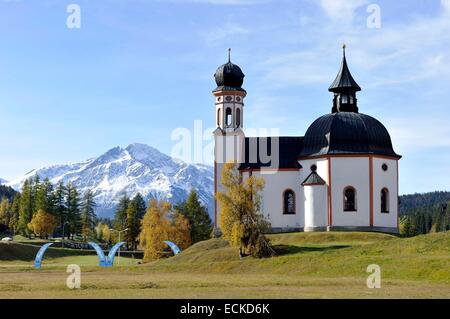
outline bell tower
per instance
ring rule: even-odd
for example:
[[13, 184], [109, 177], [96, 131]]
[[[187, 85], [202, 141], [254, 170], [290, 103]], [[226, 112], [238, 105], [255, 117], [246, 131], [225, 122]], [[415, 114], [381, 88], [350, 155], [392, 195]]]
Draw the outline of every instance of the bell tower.
[[244, 99], [246, 95], [246, 91], [242, 87], [243, 81], [245, 76], [239, 66], [236, 65], [231, 62], [231, 49], [229, 49], [228, 62], [218, 68], [214, 76], [216, 81], [217, 87], [213, 92], [215, 98], [216, 112], [216, 123], [217, 127], [227, 134], [232, 133], [243, 128], [243, 113]]
[[[215, 142], [215, 152], [214, 173], [215, 179], [214, 183], [215, 187], [215, 194], [223, 190], [221, 179], [224, 163], [233, 162], [237, 164], [241, 163], [244, 157], [243, 151], [244, 147], [245, 135], [243, 130], [244, 118], [244, 100], [247, 94], [242, 87], [245, 75], [239, 66], [231, 62], [231, 49], [229, 49], [228, 56], [228, 62], [220, 66], [214, 75], [217, 86], [212, 92], [215, 100], [215, 124], [217, 128], [213, 131]], [[218, 228], [218, 216], [220, 209], [217, 199], [215, 199], [214, 212], [214, 226]]]
[[353, 78], [348, 67], [346, 59], [346, 46], [344, 43], [343, 48], [343, 58], [340, 70], [336, 78], [330, 87], [329, 91], [334, 93], [332, 113], [343, 112], [351, 112], [358, 113], [358, 108], [357, 103], [356, 92], [361, 91], [360, 87]]

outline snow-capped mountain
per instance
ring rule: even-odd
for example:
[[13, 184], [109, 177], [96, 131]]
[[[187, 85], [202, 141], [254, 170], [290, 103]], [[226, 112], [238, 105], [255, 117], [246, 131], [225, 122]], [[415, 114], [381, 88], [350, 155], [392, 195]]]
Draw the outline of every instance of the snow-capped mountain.
[[97, 214], [101, 217], [112, 217], [115, 208], [121, 196], [125, 193], [131, 197], [140, 192], [147, 200], [154, 198], [167, 200], [174, 204], [184, 200], [192, 188], [196, 189], [202, 202], [208, 207], [210, 214], [212, 214], [213, 200], [213, 167], [197, 164], [188, 164], [164, 154], [149, 145], [135, 143], [125, 148], [117, 147], [111, 149], [102, 155], [79, 163], [63, 165], [57, 165], [34, 170], [19, 178], [6, 183], [15, 189], [20, 190], [25, 180], [36, 175], [43, 179], [48, 177], [53, 184], [63, 181], [65, 183], [72, 182], [82, 194], [89, 189], [93, 191], [97, 205]]
[[7, 182], [7, 181], [1, 178], [0, 179], [0, 184], [6, 184]]

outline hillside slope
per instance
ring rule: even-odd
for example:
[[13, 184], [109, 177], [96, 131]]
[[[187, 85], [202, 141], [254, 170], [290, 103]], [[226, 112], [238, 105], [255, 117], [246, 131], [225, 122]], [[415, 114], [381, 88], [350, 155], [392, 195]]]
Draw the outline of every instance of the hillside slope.
[[[37, 253], [41, 246], [36, 245], [26, 244], [11, 242], [0, 242], [0, 261], [24, 261], [26, 262], [34, 260]], [[45, 258], [48, 259], [54, 259], [71, 256], [88, 255], [95, 255], [95, 252], [90, 251], [70, 250], [71, 249], [52, 248], [51, 247], [46, 251]]]
[[348, 277], [367, 277], [366, 269], [369, 264], [377, 264], [381, 267], [384, 278], [395, 279], [428, 281], [450, 284], [450, 232], [431, 234], [409, 238], [399, 238], [390, 235], [367, 233], [311, 233], [284, 234], [270, 236], [278, 254], [275, 258], [263, 259], [256, 259], [248, 257], [240, 260], [236, 249], [230, 248], [224, 240], [214, 239], [196, 244], [175, 257], [151, 263], [145, 266], [157, 271], [177, 271], [200, 273], [226, 273], [230, 274], [245, 273], [256, 273], [289, 274], [293, 276]]
[[432, 192], [419, 194], [419, 193], [400, 196], [400, 215], [410, 214], [422, 208], [426, 208], [428, 209], [436, 206], [438, 211], [442, 204], [445, 203], [450, 202], [450, 192], [438, 191]]

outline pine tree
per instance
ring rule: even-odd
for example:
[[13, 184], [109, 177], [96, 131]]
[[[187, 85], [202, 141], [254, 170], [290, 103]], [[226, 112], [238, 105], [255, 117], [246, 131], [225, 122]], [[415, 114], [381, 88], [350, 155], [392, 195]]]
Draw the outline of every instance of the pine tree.
[[22, 235], [26, 236], [31, 237], [31, 233], [28, 228], [28, 224], [31, 220], [33, 216], [33, 200], [34, 202], [32, 187], [32, 179], [25, 181], [22, 189], [22, 193], [20, 197], [19, 213], [18, 230]]
[[34, 215], [38, 211], [36, 208], [36, 202], [38, 190], [40, 188], [41, 180], [39, 176], [37, 175], [36, 175], [32, 178], [30, 178], [31, 184], [30, 182], [31, 188], [31, 198], [32, 198], [31, 202], [32, 208], [32, 214]]
[[442, 206], [441, 215], [442, 213], [442, 222], [441, 231], [445, 232], [446, 231], [450, 230], [450, 216], [448, 207], [450, 207], [450, 203], [444, 203]]
[[61, 181], [60, 181], [55, 189], [53, 197], [54, 197], [54, 201], [55, 209], [54, 207], [55, 216], [61, 232], [61, 235], [63, 235], [62, 232], [63, 226], [65, 222], [68, 222], [67, 209], [66, 200], [67, 190], [63, 182]]
[[426, 233], [429, 233], [431, 231], [433, 224], [432, 216], [431, 214], [427, 214], [426, 217]]
[[126, 229], [124, 239], [127, 243], [127, 247], [132, 249], [136, 249], [137, 245], [137, 239], [140, 233], [140, 225], [141, 221], [138, 217], [138, 209], [137, 204], [133, 199], [128, 206], [127, 210]]
[[83, 201], [81, 207], [81, 216], [82, 234], [85, 241], [87, 238], [92, 236], [94, 230], [95, 224], [96, 215], [95, 214], [95, 210], [96, 204], [94, 200], [94, 196], [91, 190], [89, 190], [84, 194]]
[[[126, 219], [125, 224], [123, 229], [127, 229], [125, 233], [125, 239], [127, 243], [127, 247], [134, 249], [136, 249], [139, 235], [141, 231], [141, 223], [144, 216], [146, 212], [146, 205], [142, 195], [138, 192], [132, 200], [128, 202], [126, 213]], [[122, 204], [118, 205], [124, 207], [127, 201], [127, 200], [124, 196]], [[120, 228], [116, 230], [121, 230]], [[117, 210], [120, 211], [120, 209]]]
[[442, 232], [445, 227], [444, 223], [444, 219], [441, 213], [439, 213], [436, 218], [436, 220], [434, 226], [433, 225], [434, 232]]
[[120, 198], [118, 206], [117, 206], [113, 222], [113, 227], [118, 231], [120, 231], [126, 228], [127, 210], [130, 203], [130, 200], [126, 194], [122, 194], [124, 195]]
[[81, 231], [81, 221], [80, 210], [79, 195], [77, 190], [75, 186], [70, 182], [67, 186], [67, 196], [66, 200], [67, 206], [68, 228], [67, 226], [68, 235], [73, 239], [74, 235]]
[[190, 193], [187, 199], [183, 202], [175, 207], [176, 210], [187, 218], [189, 222], [190, 226], [190, 230], [191, 238], [193, 243], [209, 239], [211, 235], [212, 229], [212, 223], [207, 210], [200, 202], [198, 196], [197, 192], [193, 189]]
[[413, 221], [412, 223], [412, 218], [409, 216], [405, 216], [401, 219], [400, 224], [400, 233], [405, 236], [410, 237], [414, 236], [416, 235], [416, 231]]
[[53, 214], [55, 210], [55, 201], [53, 191], [53, 186], [47, 177], [44, 182], [40, 183], [35, 186], [35, 199], [34, 210], [37, 211], [42, 210], [49, 213]]
[[415, 228], [417, 232], [417, 234], [426, 234], [426, 221], [423, 212], [419, 212], [416, 217], [415, 222]]
[[268, 257], [274, 254], [268, 239], [263, 234], [269, 230], [270, 225], [260, 212], [261, 200], [261, 192], [264, 187], [264, 179], [253, 176], [243, 181], [234, 163], [226, 163], [222, 172], [222, 183], [225, 189], [224, 193], [218, 193], [217, 197], [221, 204], [221, 208], [219, 222], [224, 238], [228, 240], [232, 246], [239, 247], [241, 255], [247, 253], [256, 257]]
[[140, 220], [142, 220], [145, 214], [147, 209], [145, 201], [143, 197], [140, 193], [137, 193], [133, 199], [132, 198], [132, 202], [134, 202], [136, 206], [137, 212], [137, 218]]

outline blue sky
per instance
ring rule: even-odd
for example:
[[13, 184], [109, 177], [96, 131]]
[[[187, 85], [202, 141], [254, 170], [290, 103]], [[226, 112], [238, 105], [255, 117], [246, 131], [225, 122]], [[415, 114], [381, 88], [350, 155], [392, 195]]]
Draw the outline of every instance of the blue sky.
[[[123, 0], [0, 0], [0, 125], [3, 137], [0, 149], [0, 177], [11, 180], [34, 168], [54, 164], [79, 161], [96, 156], [117, 145], [124, 146], [134, 142], [147, 143], [170, 155], [173, 144], [170, 133], [181, 126], [193, 130], [194, 120], [202, 120], [205, 128], [214, 126], [214, 107], [211, 92], [214, 87], [213, 75], [216, 68], [227, 60], [227, 48], [232, 47], [232, 60], [241, 66], [246, 76], [244, 86], [248, 93], [244, 115], [246, 128], [279, 128], [281, 135], [304, 135], [307, 128], [316, 118], [330, 111], [332, 98], [327, 89], [339, 69], [342, 42], [346, 42], [349, 65], [354, 77], [363, 89], [359, 96], [360, 111], [378, 118], [390, 131], [396, 151], [404, 156], [400, 163], [400, 192], [407, 193], [450, 189], [450, 0], [371, 1], [359, 0]], [[81, 6], [81, 29], [68, 29], [66, 8], [71, 2]], [[368, 6], [374, 3], [381, 9], [381, 29], [367, 28]]]

